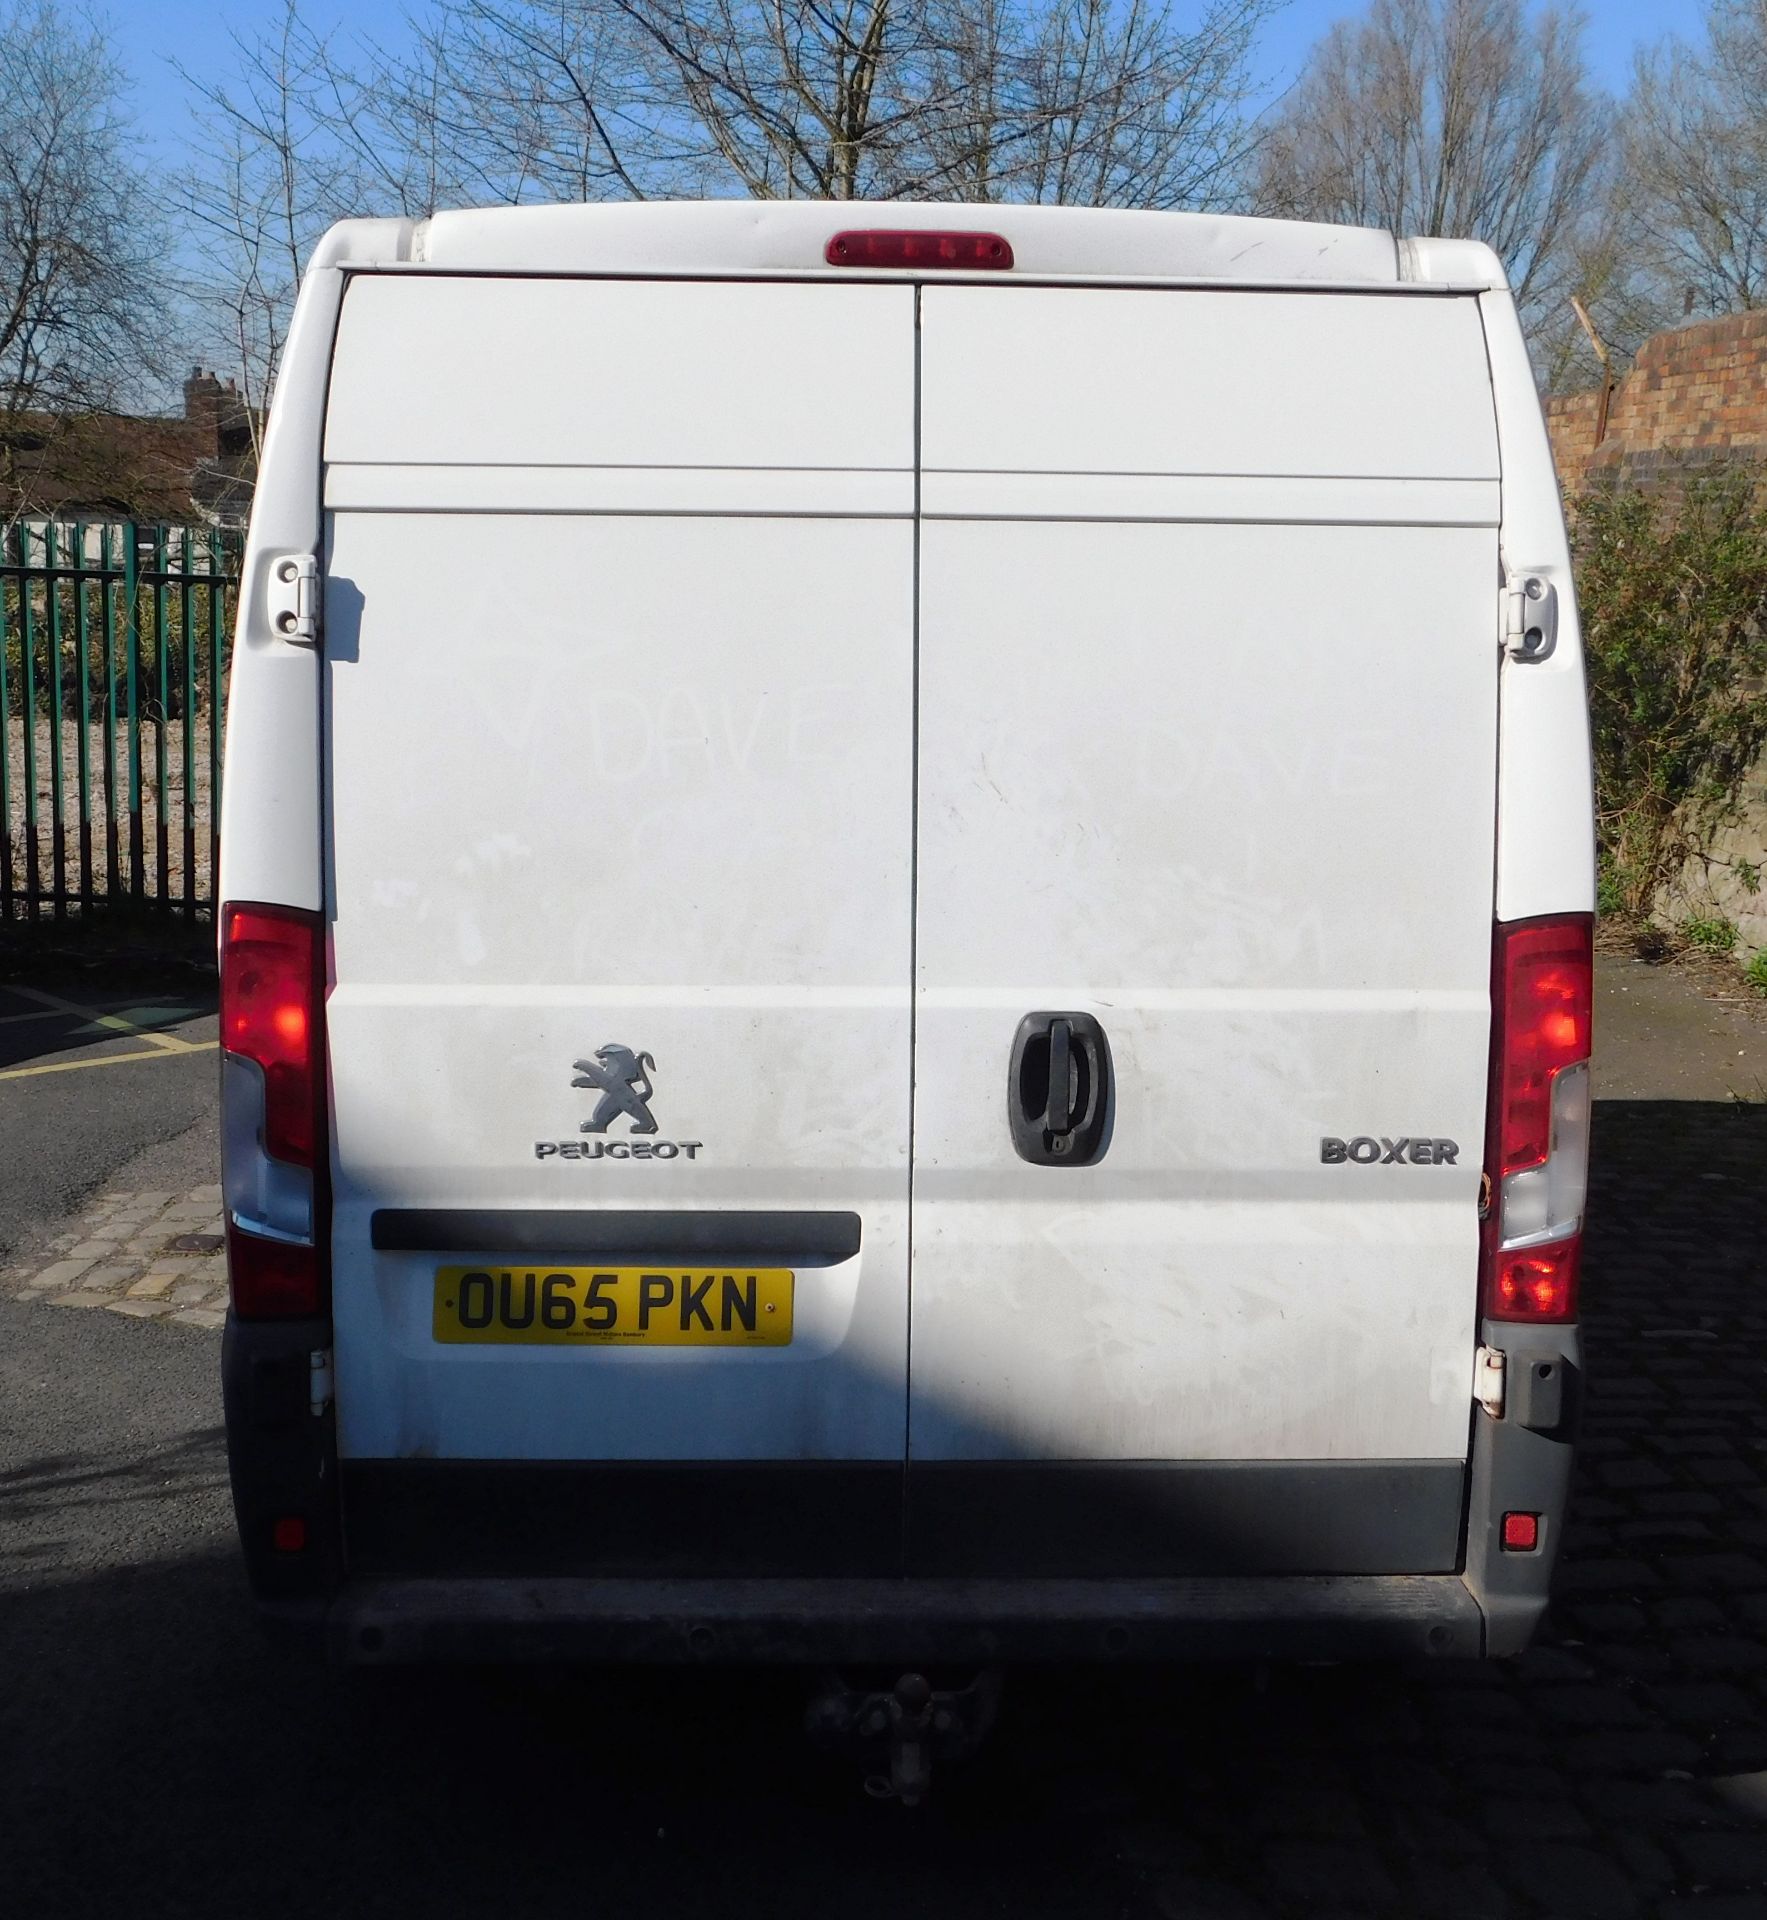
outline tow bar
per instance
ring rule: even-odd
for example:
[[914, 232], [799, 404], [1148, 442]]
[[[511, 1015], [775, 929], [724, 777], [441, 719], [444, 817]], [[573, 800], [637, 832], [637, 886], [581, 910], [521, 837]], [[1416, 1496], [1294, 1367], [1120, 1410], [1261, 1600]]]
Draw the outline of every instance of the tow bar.
[[966, 1758], [981, 1742], [997, 1717], [1004, 1676], [1000, 1668], [984, 1668], [966, 1676], [960, 1684], [936, 1686], [921, 1672], [903, 1673], [892, 1686], [882, 1687], [833, 1671], [817, 1681], [805, 1717], [810, 1738], [827, 1749], [856, 1751], [868, 1768], [864, 1790], [875, 1798], [894, 1798], [907, 1808], [920, 1805], [929, 1793], [934, 1761]]

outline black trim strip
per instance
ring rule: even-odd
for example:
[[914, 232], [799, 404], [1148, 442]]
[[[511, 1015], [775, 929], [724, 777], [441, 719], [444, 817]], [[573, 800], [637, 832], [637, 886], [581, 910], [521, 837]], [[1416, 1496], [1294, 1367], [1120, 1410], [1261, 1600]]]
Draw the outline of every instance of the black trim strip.
[[377, 1209], [371, 1217], [371, 1243], [374, 1250], [560, 1256], [580, 1254], [596, 1257], [754, 1259], [783, 1258], [841, 1259], [858, 1254], [861, 1242], [861, 1217], [855, 1212], [722, 1210]]
[[899, 1572], [902, 1467], [898, 1462], [564, 1462], [344, 1460], [339, 1473], [352, 1570], [368, 1576], [529, 1576], [888, 1575]]
[[1467, 1475], [1464, 1463], [1451, 1460], [1368, 1461], [1016, 1462], [913, 1462], [907, 1470], [907, 1569], [913, 1574], [978, 1577], [1186, 1577], [1224, 1575], [1424, 1575], [1457, 1571]]
[[1087, 1579], [1450, 1574], [1457, 1570], [1467, 1471], [1460, 1461], [911, 1463], [738, 1461], [730, 1462], [343, 1460], [341, 1501], [355, 1577], [848, 1577], [862, 1575], [973, 1579]]

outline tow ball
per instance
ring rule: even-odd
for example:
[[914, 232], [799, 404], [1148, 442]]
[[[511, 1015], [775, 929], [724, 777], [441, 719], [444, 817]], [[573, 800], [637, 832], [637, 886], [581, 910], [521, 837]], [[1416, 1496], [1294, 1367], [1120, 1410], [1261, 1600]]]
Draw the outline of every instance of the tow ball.
[[856, 1752], [868, 1769], [864, 1788], [875, 1798], [893, 1798], [908, 1807], [920, 1805], [929, 1793], [934, 1762], [964, 1758], [976, 1749], [996, 1719], [1004, 1678], [1000, 1668], [985, 1668], [964, 1675], [958, 1683], [937, 1685], [920, 1672], [903, 1673], [892, 1685], [882, 1686], [835, 1671], [818, 1679], [806, 1713], [806, 1730], [820, 1747]]

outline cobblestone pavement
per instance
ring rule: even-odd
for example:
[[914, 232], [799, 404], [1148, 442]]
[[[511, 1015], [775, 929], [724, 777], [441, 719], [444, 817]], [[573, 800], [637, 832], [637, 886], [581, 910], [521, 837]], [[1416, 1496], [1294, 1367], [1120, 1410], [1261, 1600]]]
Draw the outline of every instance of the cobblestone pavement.
[[227, 1297], [226, 1265], [222, 1232], [221, 1187], [211, 1183], [185, 1193], [113, 1191], [104, 1194], [79, 1218], [30, 1257], [0, 1273], [0, 1286], [23, 1302], [40, 1301], [67, 1308], [104, 1309], [126, 1317], [166, 1320], [211, 1331], [223, 1326]]

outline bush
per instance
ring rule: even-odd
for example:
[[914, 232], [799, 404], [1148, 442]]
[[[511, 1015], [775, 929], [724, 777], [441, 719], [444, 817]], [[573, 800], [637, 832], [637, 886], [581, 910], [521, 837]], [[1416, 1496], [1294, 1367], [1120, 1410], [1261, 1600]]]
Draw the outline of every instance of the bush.
[[1723, 917], [1692, 916], [1684, 921], [1681, 928], [1683, 938], [1693, 947], [1713, 954], [1728, 955], [1735, 951], [1740, 932], [1733, 922]]
[[1759, 992], [1767, 996], [1767, 949], [1761, 949], [1754, 954], [1743, 970], [1745, 980]]
[[1659, 887], [1735, 813], [1744, 782], [1767, 740], [1767, 514], [1757, 473], [1732, 469], [1691, 478], [1679, 494], [1619, 485], [1594, 488], [1575, 504], [1573, 544], [1588, 666], [1604, 897], [1627, 915], [1645, 916]]

